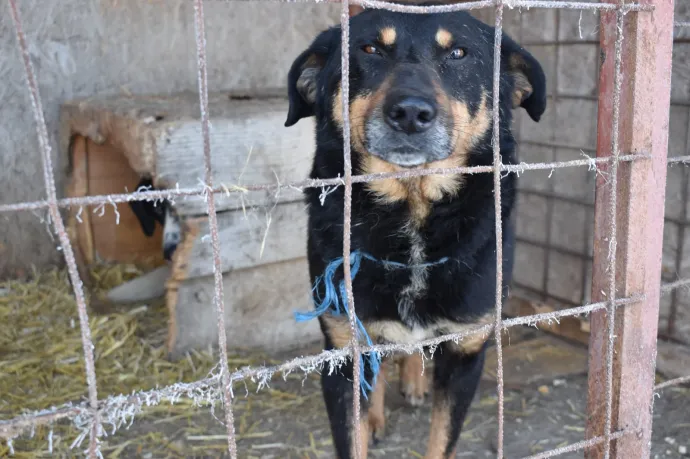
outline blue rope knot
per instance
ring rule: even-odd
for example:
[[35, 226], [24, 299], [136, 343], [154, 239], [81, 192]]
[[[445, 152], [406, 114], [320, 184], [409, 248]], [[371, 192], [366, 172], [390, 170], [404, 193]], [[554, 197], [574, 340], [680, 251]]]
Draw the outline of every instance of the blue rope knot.
[[[297, 322], [303, 322], [319, 317], [328, 311], [335, 316], [339, 316], [344, 313], [349, 316], [346, 288], [344, 279], [340, 281], [337, 289], [334, 283], [334, 277], [338, 268], [345, 262], [342, 256], [330, 262], [322, 275], [317, 277], [312, 292], [316, 308], [309, 312], [295, 312], [295, 318]], [[376, 383], [380, 369], [381, 355], [376, 351], [370, 351], [363, 354], [360, 360], [360, 386], [363, 396], [368, 399], [367, 394], [372, 391]], [[379, 260], [367, 253], [356, 250], [350, 254], [350, 276], [353, 283], [363, 259], [378, 263], [389, 269], [401, 269], [419, 267], [428, 267], [441, 264], [449, 260], [446, 256], [435, 262], [415, 265], [407, 265], [402, 263], [386, 260]], [[373, 343], [365, 328], [359, 318], [355, 314], [355, 319], [357, 327], [358, 341], [363, 339], [367, 346], [372, 347]], [[367, 359], [373, 374], [372, 383], [367, 382], [364, 370], [364, 358]], [[325, 293], [324, 298], [320, 298], [319, 287], [323, 282]]]

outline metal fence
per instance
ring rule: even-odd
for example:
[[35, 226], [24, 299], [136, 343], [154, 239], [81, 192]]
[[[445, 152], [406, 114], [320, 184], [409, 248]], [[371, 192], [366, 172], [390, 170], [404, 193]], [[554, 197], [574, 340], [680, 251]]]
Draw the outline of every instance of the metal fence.
[[[525, 180], [520, 182], [519, 194], [525, 211], [518, 216], [518, 252], [531, 263], [530, 273], [513, 280], [514, 294], [525, 299], [548, 303], [548, 307], [563, 308], [589, 303], [591, 296], [594, 202], [593, 175], [570, 169], [561, 183], [557, 180], [547, 180], [545, 174], [538, 180]], [[526, 14], [518, 21], [509, 21], [509, 32], [520, 37], [521, 44], [553, 66], [549, 97], [553, 117], [559, 118], [559, 109], [576, 105], [585, 113], [599, 101], [594, 84], [598, 77], [600, 44], [598, 37], [599, 14], [583, 17], [583, 13], [559, 12], [547, 23], [538, 15], [546, 31], [537, 33], [526, 28], [526, 24], [534, 26], [534, 15]], [[519, 154], [525, 158], [558, 157], [574, 154], [595, 156], [596, 152], [595, 137], [596, 126], [583, 116], [556, 120], [553, 124], [532, 130], [523, 130], [519, 119], [514, 129], [519, 147]], [[688, 206], [690, 167], [677, 167], [668, 170], [666, 212], [664, 218], [664, 241], [662, 281], [673, 282], [683, 277], [686, 268], [690, 229]], [[688, 345], [686, 328], [689, 324], [683, 313], [690, 308], [687, 297], [678, 288], [661, 295], [659, 337]], [[686, 127], [690, 103], [683, 95], [676, 95], [671, 102], [671, 124], [685, 129], [670, 129], [669, 155], [690, 151], [690, 138]], [[686, 63], [678, 58], [688, 46], [688, 38], [681, 27], [689, 23], [676, 21], [674, 33], [674, 59], [679, 64]], [[556, 132], [567, 126], [580, 136], [569, 142]], [[687, 17], [689, 2], [680, 0], [676, 4], [676, 16]], [[576, 57], [585, 62], [584, 68], [564, 74], [565, 65], [577, 62]], [[571, 265], [567, 272], [558, 269], [565, 261]], [[682, 88], [682, 82], [674, 79], [673, 87]]]
[[[64, 199], [58, 199], [51, 158], [51, 148], [36, 80], [16, 0], [8, 0], [25, 69], [42, 158], [47, 200], [0, 206], [0, 213], [47, 208], [66, 260], [77, 304], [88, 388], [88, 402], [55, 408], [0, 421], [0, 436], [9, 441], [39, 425], [47, 425], [62, 419], [70, 419], [81, 433], [72, 445], [76, 447], [89, 437], [88, 456], [100, 457], [99, 442], [107, 427], [118, 428], [149, 406], [186, 397], [198, 402], [223, 401], [230, 457], [238, 457], [232, 407], [234, 383], [248, 379], [258, 381], [260, 388], [276, 373], [315, 371], [327, 362], [336, 365], [354, 359], [354, 391], [358, 391], [361, 353], [417, 352], [446, 341], [458, 341], [472, 334], [493, 334], [496, 340], [498, 413], [497, 457], [504, 457], [504, 444], [502, 332], [509, 327], [592, 313], [591, 326], [588, 421], [585, 440], [530, 457], [543, 458], [585, 449], [589, 457], [649, 457], [654, 391], [690, 381], [690, 375], [654, 386], [659, 295], [690, 283], [688, 279], [660, 286], [662, 235], [666, 168], [669, 163], [687, 163], [690, 157], [667, 158], [667, 149], [673, 16], [673, 0], [642, 0], [637, 3], [596, 3], [531, 0], [486, 0], [439, 6], [400, 5], [373, 0], [341, 0], [343, 125], [345, 173], [343, 177], [279, 185], [265, 184], [246, 186], [246, 190], [343, 186], [345, 191], [343, 257], [352, 339], [349, 347], [287, 361], [274, 367], [253, 367], [231, 372], [228, 366], [222, 278], [214, 194], [229, 191], [212, 182], [203, 0], [194, 0], [200, 105], [206, 178], [203, 187]], [[600, 73], [597, 158], [561, 162], [503, 165], [500, 152], [498, 103], [493, 106], [493, 166], [422, 170], [353, 176], [350, 152], [349, 89], [349, 13], [351, 5], [412, 13], [428, 13], [493, 8], [495, 12], [493, 100], [498, 100], [503, 12], [505, 8], [553, 8], [597, 10], [601, 13], [601, 49], [606, 55]], [[64, 207], [163, 199], [191, 195], [203, 195], [207, 202], [212, 243], [220, 356], [219, 369], [204, 380], [135, 393], [128, 396], [110, 396], [99, 399], [86, 303], [74, 256], [60, 211]], [[496, 216], [497, 268], [495, 323], [477, 327], [465, 333], [448, 335], [410, 345], [363, 346], [355, 339], [356, 314], [350, 275], [350, 236], [352, 184], [377, 180], [436, 174], [472, 174], [493, 173]], [[500, 213], [501, 175], [566, 167], [587, 167], [599, 170], [596, 186], [593, 303], [549, 313], [502, 320], [502, 231]], [[352, 397], [355, 452], [359, 454], [360, 397]]]

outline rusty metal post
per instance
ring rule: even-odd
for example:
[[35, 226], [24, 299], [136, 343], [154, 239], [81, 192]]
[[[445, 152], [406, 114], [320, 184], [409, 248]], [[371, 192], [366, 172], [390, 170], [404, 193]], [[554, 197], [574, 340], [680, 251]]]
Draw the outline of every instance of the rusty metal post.
[[[642, 0], [643, 4], [654, 5], [654, 12], [629, 13], [623, 17], [618, 11], [601, 12], [601, 57], [597, 153], [598, 157], [651, 153], [652, 159], [622, 163], [614, 161], [603, 167], [597, 177], [592, 301], [612, 301], [619, 297], [644, 294], [643, 301], [616, 309], [613, 305], [592, 315], [590, 346], [587, 439], [603, 435], [608, 441], [587, 451], [586, 458], [647, 458], [650, 453], [653, 395], [659, 306], [670, 95], [673, 19], [673, 0]], [[614, 440], [610, 437], [613, 430], [630, 432]], [[616, 78], [617, 67], [623, 72], [620, 79]], [[621, 43], [618, 33], [624, 34]], [[618, 109], [614, 101], [619, 98]]]

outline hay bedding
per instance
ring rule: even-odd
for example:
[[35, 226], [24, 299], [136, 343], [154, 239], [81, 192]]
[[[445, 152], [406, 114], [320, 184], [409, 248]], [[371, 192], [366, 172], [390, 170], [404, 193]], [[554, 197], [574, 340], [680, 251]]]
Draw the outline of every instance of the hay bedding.
[[[0, 281], [0, 419], [8, 419], [27, 412], [86, 400], [86, 387], [80, 333], [71, 288], [65, 271], [56, 270], [44, 273], [35, 273], [31, 282]], [[167, 361], [165, 348], [167, 312], [163, 300], [151, 304], [122, 307], [90, 316], [94, 342], [99, 398], [169, 385], [179, 381], [189, 382], [205, 378], [218, 361], [212, 352], [195, 352], [176, 362]], [[236, 385], [234, 402], [235, 426], [241, 458], [306, 458], [329, 457], [332, 446], [320, 392], [318, 373], [288, 375], [287, 385], [278, 377], [271, 386], [255, 394], [256, 385]], [[174, 405], [166, 403], [145, 409], [130, 428], [122, 427], [115, 435], [102, 438], [101, 449], [104, 457], [222, 457], [227, 450], [225, 428], [207, 407], [195, 408], [190, 400], [182, 399]], [[508, 421], [531, 418], [530, 424], [542, 422], [534, 432], [557, 427], [560, 444], [564, 435], [574, 441], [580, 440], [584, 414], [562, 395], [534, 411], [542, 398], [552, 399], [551, 392], [563, 389], [555, 386], [550, 390], [541, 381], [526, 390], [534, 396], [526, 404], [520, 392], [506, 391]], [[31, 435], [25, 435], [12, 441], [16, 457], [78, 457], [87, 444], [69, 449], [79, 432], [69, 421], [52, 425], [52, 456], [48, 450], [51, 427], [40, 427]], [[410, 448], [410, 443], [424, 443], [425, 432], [417, 432], [420, 420], [428, 416], [428, 406], [423, 413], [407, 412], [401, 398], [392, 390], [392, 428], [399, 431], [371, 453], [377, 457], [421, 457], [421, 453]], [[471, 454], [486, 453], [485, 439], [494, 437], [489, 428], [494, 419], [496, 402], [493, 381], [484, 381], [490, 384], [476, 403], [463, 435]], [[97, 295], [140, 274], [132, 265], [95, 268], [92, 274]], [[289, 355], [274, 355], [271, 360], [261, 353], [236, 350], [230, 356], [229, 367], [233, 369], [248, 365], [277, 364]], [[550, 416], [556, 412], [576, 417], [579, 422], [568, 422], [577, 432], [563, 432], [563, 420], [554, 423]], [[529, 365], [513, 366], [510, 356], [521, 359], [522, 352], [506, 352], [506, 364], [518, 378]], [[526, 454], [554, 447], [536, 442]], [[0, 440], [0, 457], [8, 457], [11, 448]], [[585, 379], [579, 391], [576, 384], [567, 393], [587, 393]], [[675, 388], [668, 391], [680, 394], [687, 400], [687, 388]], [[523, 439], [533, 444], [535, 434], [530, 429]], [[392, 372], [391, 387], [396, 387], [397, 372]], [[412, 433], [419, 434], [418, 441], [409, 441]], [[556, 376], [548, 370], [547, 382]], [[492, 380], [489, 368], [484, 379]], [[301, 349], [309, 355], [316, 349]], [[673, 429], [682, 428], [675, 422]]]
[[[85, 400], [87, 392], [79, 327], [70, 283], [64, 269], [35, 274], [30, 282], [5, 281], [0, 284], [0, 419], [8, 419], [23, 413]], [[167, 361], [165, 344], [167, 312], [163, 301], [145, 305], [121, 307], [99, 314], [90, 313], [90, 323], [94, 342], [99, 398], [168, 385], [180, 381], [190, 382], [206, 377], [217, 361], [211, 351], [195, 352], [177, 362]], [[207, 436], [210, 428], [216, 433], [225, 430], [221, 425], [203, 427], [192, 419], [206, 408], [194, 409], [190, 400], [183, 399], [174, 405], [164, 403], [146, 410], [126, 433], [103, 438], [102, 451], [105, 457], [151, 456], [156, 450], [164, 456], [189, 457], [200, 454], [218, 455], [228, 446], [224, 435]], [[99, 294], [142, 273], [132, 266], [118, 265], [94, 269], [92, 274], [96, 288], [90, 295]], [[31, 434], [16, 438], [12, 443], [16, 458], [47, 456], [50, 427], [39, 427]], [[60, 422], [52, 427], [53, 457], [77, 456], [85, 446], [71, 450], [70, 445], [79, 433], [69, 422]], [[256, 353], [240, 352], [230, 356], [230, 369], [251, 365], [276, 363]], [[167, 421], [175, 422], [174, 437], [195, 439], [189, 444], [171, 441], [171, 433], [154, 427]], [[299, 403], [299, 397], [274, 391], [269, 396], [279, 405]], [[238, 435], [266, 435], [240, 423]], [[236, 415], [240, 422], [252, 404], [239, 402]], [[0, 458], [9, 455], [10, 449], [6, 442], [0, 442]], [[145, 429], [136, 429], [137, 423], [144, 421], [150, 427]]]

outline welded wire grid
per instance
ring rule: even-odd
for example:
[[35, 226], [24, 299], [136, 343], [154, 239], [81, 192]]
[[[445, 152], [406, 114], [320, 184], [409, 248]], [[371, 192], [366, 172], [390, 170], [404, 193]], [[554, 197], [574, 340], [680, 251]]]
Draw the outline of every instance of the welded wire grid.
[[[498, 360], [497, 379], [498, 411], [497, 456], [503, 458], [503, 371], [501, 333], [509, 327], [527, 325], [606, 310], [608, 320], [606, 428], [603, 435], [539, 454], [530, 458], [545, 458], [604, 444], [607, 458], [611, 441], [635, 432], [627, 430], [611, 432], [613, 368], [613, 326], [616, 308], [644, 301], [643, 295], [615, 298], [616, 219], [610, 218], [609, 289], [607, 300], [548, 313], [502, 320], [502, 231], [500, 207], [501, 178], [506, 174], [571, 167], [597, 168], [602, 165], [610, 165], [612, 194], [609, 215], [615, 217], [617, 169], [620, 162], [651, 159], [649, 154], [620, 154], [617, 136], [612, 135], [611, 156], [561, 162], [503, 165], [501, 159], [499, 129], [499, 92], [503, 9], [507, 7], [563, 8], [616, 12], [618, 27], [615, 45], [616, 70], [612, 132], [618, 132], [620, 98], [622, 79], [620, 75], [624, 15], [630, 12], [651, 11], [651, 6], [631, 3], [592, 3], [561, 1], [491, 0], [436, 6], [399, 5], [372, 0], [345, 0], [341, 1], [343, 127], [345, 168], [343, 177], [321, 180], [307, 180], [286, 184], [259, 184], [233, 188], [213, 184], [212, 178], [203, 0], [194, 1], [200, 106], [205, 172], [204, 187], [61, 199], [57, 199], [49, 139], [40, 97], [16, 0], [8, 0], [25, 69], [42, 159], [47, 197], [44, 201], [0, 205], [0, 213], [47, 208], [65, 258], [74, 289], [81, 329], [89, 397], [88, 402], [43, 410], [0, 422], [0, 435], [11, 445], [12, 439], [40, 425], [47, 425], [69, 418], [82, 433], [72, 445], [77, 447], [89, 436], [88, 456], [100, 457], [99, 438], [106, 434], [104, 425], [115, 429], [130, 421], [146, 407], [186, 397], [198, 404], [222, 402], [225, 410], [229, 454], [233, 458], [238, 457], [232, 412], [233, 384], [248, 379], [256, 381], [261, 389], [277, 372], [286, 375], [293, 371], [313, 372], [327, 364], [337, 368], [352, 358], [354, 365], [353, 391], [359, 393], [359, 361], [361, 354], [375, 351], [385, 355], [395, 352], [417, 352], [450, 341], [459, 341], [473, 334], [495, 335]], [[73, 252], [59, 209], [76, 206], [117, 204], [130, 201], [170, 199], [181, 196], [203, 196], [206, 200], [212, 242], [215, 290], [214, 299], [217, 314], [220, 354], [219, 366], [205, 379], [190, 383], [179, 383], [162, 388], [98, 399], [92, 342], [83, 290]], [[497, 267], [495, 323], [476, 327], [463, 333], [451, 334], [407, 345], [360, 346], [355, 337], [356, 313], [350, 275], [350, 249], [351, 201], [353, 184], [388, 178], [405, 178], [434, 174], [471, 174], [494, 173]], [[412, 13], [429, 13], [495, 8], [494, 76], [493, 81], [493, 166], [419, 170], [365, 175], [352, 175], [349, 112], [349, 4]], [[223, 290], [215, 200], [215, 194], [286, 188], [300, 189], [326, 186], [345, 186], [343, 251], [345, 279], [353, 338], [349, 347], [293, 359], [271, 367], [250, 367], [230, 372], [227, 359]], [[354, 455], [359, 456], [362, 439], [359, 434], [360, 400], [356, 395], [353, 399]], [[690, 284], [690, 279], [662, 285], [662, 294]], [[690, 381], [689, 376], [658, 384], [656, 390]], [[669, 158], [668, 163], [688, 163], [690, 158], [686, 157]]]
[[[552, 305], [573, 306], [589, 302], [591, 293], [588, 282], [591, 278], [592, 249], [591, 244], [594, 197], [574, 196], [570, 193], [555, 191], [552, 180], [547, 188], [529, 186], [520, 188], [519, 194], [546, 204], [544, 238], [535, 237], [529, 230], [516, 234], [517, 243], [542, 251], [541, 284], [513, 280], [513, 285], [529, 298], [535, 297]], [[668, 214], [664, 216], [665, 225], [675, 234], [675, 247], [671, 247], [674, 253], [672, 271], [664, 273], [662, 280], [670, 281], [680, 274], [683, 266], [683, 256], [688, 244], [686, 238], [690, 225], [688, 218], [688, 198], [690, 190], [690, 169], [683, 168], [679, 192], [680, 212], [676, 216]], [[560, 204], [575, 207], [584, 214], [582, 243], [581, 247], [552, 240], [555, 227], [554, 209]], [[549, 267], [554, 254], [565, 256], [580, 265], [580, 286], [572, 285], [573, 292], [563, 292], [549, 274]], [[524, 46], [554, 47], [553, 56], [557, 68], [562, 52], [574, 45], [600, 45], [599, 40], [591, 40], [582, 36], [582, 24], [578, 25], [581, 39], [561, 38], [559, 27], [563, 27], [561, 16], [556, 16], [555, 40], [526, 40]], [[676, 325], [679, 307], [683, 305], [679, 290], [675, 289], [670, 292], [667, 317], [661, 318], [659, 336], [674, 341], [686, 342]], [[582, 154], [596, 154], [596, 149], [581, 143], [556, 142], [555, 129], [550, 140], [518, 137], [518, 145], [553, 150], [555, 156], [557, 150], [578, 152]], [[598, 101], [598, 96], [563, 91], [558, 82], [561, 74], [557, 70], [552, 77], [552, 93], [548, 97], [555, 103], [566, 101]], [[674, 99], [671, 106], [688, 108], [690, 103], [680, 99]], [[669, 166], [682, 162], [687, 162], [687, 157], [668, 158]], [[690, 27], [690, 22], [674, 21], [675, 28]], [[685, 151], [690, 147], [690, 136], [686, 136]], [[674, 39], [674, 43], [687, 43], [687, 39]]]
[[[678, 291], [679, 288], [687, 288], [690, 284], [690, 279], [682, 279], [662, 285], [661, 290], [661, 294], [673, 293], [675, 295]], [[686, 375], [660, 383], [655, 386], [655, 391], [659, 391], [669, 387], [690, 383], [690, 375]], [[673, 322], [672, 321], [677, 305], [675, 301], [672, 304], [671, 314], [673, 315], [669, 319], [669, 331], [672, 331]], [[674, 27], [686, 27], [690, 28], [690, 21], [683, 22], [678, 21], [674, 22]], [[684, 189], [684, 206], [686, 202], [688, 190], [686, 186]], [[680, 252], [679, 256], [682, 256], [682, 245], [678, 249]], [[672, 163], [671, 159], [670, 157], [669, 164]], [[687, 212], [685, 208], [683, 212]], [[686, 162], [685, 160], [681, 162]], [[679, 264], [677, 260], [677, 265]]]

